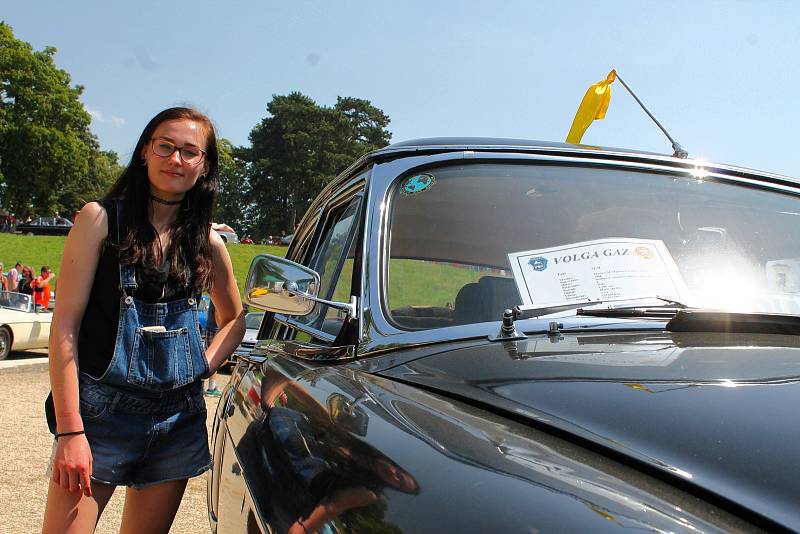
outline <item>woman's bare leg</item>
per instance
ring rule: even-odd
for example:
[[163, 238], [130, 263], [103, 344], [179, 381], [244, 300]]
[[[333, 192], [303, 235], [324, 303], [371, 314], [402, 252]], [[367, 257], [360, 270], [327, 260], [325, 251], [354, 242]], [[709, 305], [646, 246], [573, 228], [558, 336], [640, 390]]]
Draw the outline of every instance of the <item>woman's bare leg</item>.
[[45, 534], [65, 533], [72, 534], [92, 533], [104, 509], [114, 492], [115, 486], [95, 482], [91, 481], [92, 496], [87, 498], [82, 491], [69, 492], [51, 480], [50, 481], [42, 531]]
[[168, 533], [178, 509], [187, 484], [187, 479], [166, 482], [140, 489], [127, 488], [120, 534], [136, 534], [145, 532], [151, 534]]

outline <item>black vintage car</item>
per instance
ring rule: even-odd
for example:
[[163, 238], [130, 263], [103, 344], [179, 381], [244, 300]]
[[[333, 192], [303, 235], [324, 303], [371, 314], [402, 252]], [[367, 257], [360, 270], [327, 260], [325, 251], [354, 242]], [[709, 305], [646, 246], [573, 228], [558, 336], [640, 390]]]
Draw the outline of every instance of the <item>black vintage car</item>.
[[238, 361], [215, 415], [213, 434], [214, 467], [208, 482], [209, 517], [214, 532], [592, 532], [628, 529], [664, 532], [800, 530], [800, 181], [734, 167], [637, 152], [505, 139], [428, 139], [392, 145], [361, 158], [321, 193], [306, 213], [285, 258], [257, 256], [248, 274], [246, 299], [266, 311], [254, 350]]
[[74, 224], [67, 219], [62, 217], [40, 217], [27, 222], [16, 225], [16, 232], [31, 235], [67, 235]]

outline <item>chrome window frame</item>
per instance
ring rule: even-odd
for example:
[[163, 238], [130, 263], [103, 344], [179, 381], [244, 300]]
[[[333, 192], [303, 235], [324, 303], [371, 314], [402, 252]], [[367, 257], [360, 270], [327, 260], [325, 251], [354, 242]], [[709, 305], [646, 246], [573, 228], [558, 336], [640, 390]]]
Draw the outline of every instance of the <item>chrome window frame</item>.
[[[492, 163], [514, 162], [519, 163], [569, 165], [568, 166], [644, 172], [659, 175], [683, 176], [692, 179], [722, 183], [786, 194], [800, 197], [800, 183], [789, 178], [757, 173], [690, 160], [677, 160], [667, 157], [650, 157], [640, 154], [620, 154], [578, 150], [573, 154], [540, 153], [531, 148], [514, 152], [504, 148], [488, 147], [484, 150], [445, 150], [421, 155], [417, 152], [376, 164], [370, 184], [365, 245], [368, 270], [364, 269], [364, 336], [358, 351], [359, 358], [390, 350], [398, 345], [415, 346], [447, 341], [484, 337], [496, 334], [501, 321], [450, 326], [427, 330], [402, 330], [391, 324], [386, 311], [388, 285], [389, 281], [388, 262], [390, 256], [391, 232], [389, 217], [395, 184], [404, 175], [447, 164]], [[584, 318], [581, 322], [588, 328], [599, 328]], [[542, 320], [542, 332], [547, 332], [546, 320]], [[608, 328], [615, 329], [614, 325], [606, 321]], [[624, 321], [617, 325], [630, 324]]]
[[[314, 228], [310, 233], [309, 246], [303, 250], [301, 257], [293, 257], [296, 253], [293, 247], [287, 251], [287, 259], [306, 265], [310, 262], [314, 254], [318, 250], [323, 233], [330, 222], [331, 213], [349, 203], [358, 195], [363, 195], [356, 215], [358, 218], [357, 225], [363, 224], [367, 201], [367, 196], [366, 192], [373, 167], [367, 168], [361, 168], [359, 172], [349, 174], [350, 178], [340, 186], [330, 191], [321, 205], [317, 206], [312, 203], [313, 215], [302, 217], [298, 230], [314, 223]], [[276, 337], [281, 337], [281, 341], [291, 341], [285, 337], [292, 334], [292, 330], [301, 331], [325, 343], [333, 343], [336, 337], [284, 314], [272, 313], [273, 324], [265, 332], [269, 331]], [[361, 327], [363, 313], [359, 313], [359, 332], [363, 331]], [[363, 281], [363, 268], [364, 256], [362, 247], [362, 263], [361, 278]], [[356, 235], [352, 238], [357, 240], [360, 229], [356, 226]], [[279, 336], [281, 327], [286, 327], [283, 336]], [[260, 331], [258, 339], [263, 339]]]

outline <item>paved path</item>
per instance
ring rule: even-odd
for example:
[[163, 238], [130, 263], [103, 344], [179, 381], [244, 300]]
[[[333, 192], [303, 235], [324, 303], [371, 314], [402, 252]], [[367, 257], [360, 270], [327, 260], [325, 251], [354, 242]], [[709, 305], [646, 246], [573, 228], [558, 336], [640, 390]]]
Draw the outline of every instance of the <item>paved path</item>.
[[[40, 532], [48, 482], [45, 476], [46, 465], [51, 454], [52, 438], [47, 429], [42, 405], [49, 390], [49, 381], [46, 356], [16, 353], [0, 363], [0, 450], [2, 461], [0, 475], [0, 532], [26, 534]], [[181, 534], [205, 533], [210, 532], [206, 508], [206, 475], [190, 479], [188, 487], [171, 532]], [[103, 534], [118, 533], [125, 489], [119, 488], [110, 502], [95, 532]], [[207, 423], [209, 427], [218, 401], [214, 398], [206, 398], [209, 412]], [[222, 384], [227, 381], [227, 376], [220, 376]]]
[[7, 358], [7, 359], [0, 361], [0, 371], [6, 369], [14, 368], [23, 366], [34, 365], [42, 365], [47, 366], [48, 359], [47, 354], [47, 349], [39, 349], [37, 350], [11, 352]]

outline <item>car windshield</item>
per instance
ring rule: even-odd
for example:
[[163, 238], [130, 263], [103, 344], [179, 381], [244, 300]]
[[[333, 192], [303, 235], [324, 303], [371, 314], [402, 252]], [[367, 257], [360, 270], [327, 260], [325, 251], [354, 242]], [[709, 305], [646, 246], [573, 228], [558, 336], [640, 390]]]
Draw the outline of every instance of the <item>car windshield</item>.
[[0, 307], [20, 311], [32, 311], [32, 306], [30, 295], [13, 292], [0, 292]]
[[637, 301], [649, 296], [675, 300], [692, 306], [737, 311], [800, 314], [800, 196], [713, 180], [707, 176], [594, 167], [545, 164], [477, 164], [444, 166], [399, 177], [391, 194], [387, 292], [384, 298], [389, 320], [402, 329], [425, 329], [500, 320], [503, 310], [516, 305], [553, 306], [598, 300]]

